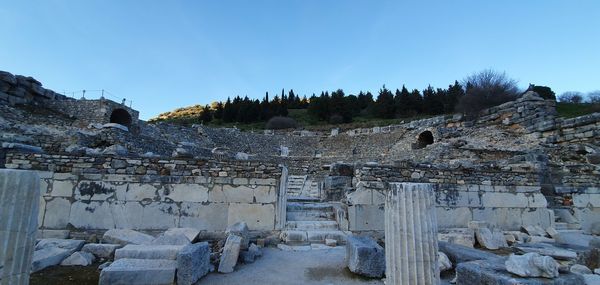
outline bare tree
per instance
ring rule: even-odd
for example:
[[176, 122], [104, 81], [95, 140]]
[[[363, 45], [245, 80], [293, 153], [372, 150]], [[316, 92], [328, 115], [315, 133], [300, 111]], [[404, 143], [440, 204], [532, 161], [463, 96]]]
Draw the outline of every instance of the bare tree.
[[499, 72], [491, 69], [487, 69], [482, 71], [474, 73], [464, 79], [462, 85], [466, 87], [465, 94], [459, 101], [457, 105], [457, 110], [470, 115], [477, 115], [481, 110], [510, 101], [515, 100], [521, 92], [517, 85], [517, 81], [508, 77], [505, 72]]
[[562, 93], [559, 97], [559, 102], [568, 103], [581, 103], [583, 100], [583, 95], [581, 92], [573, 91], [569, 91]]
[[598, 104], [600, 103], [600, 90], [596, 90], [588, 93], [588, 101], [589, 103]]

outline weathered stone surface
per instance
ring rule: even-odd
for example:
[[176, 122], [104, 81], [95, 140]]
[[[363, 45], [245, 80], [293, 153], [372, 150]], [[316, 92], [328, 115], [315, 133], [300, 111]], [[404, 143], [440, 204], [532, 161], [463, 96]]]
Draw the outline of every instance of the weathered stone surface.
[[242, 237], [238, 236], [234, 234], [230, 234], [227, 238], [226, 242], [224, 246], [219, 265], [218, 271], [222, 273], [229, 273], [233, 272], [238, 259], [241, 245], [242, 241]]
[[227, 227], [225, 233], [227, 236], [232, 235], [230, 234], [236, 235], [242, 238], [241, 247], [241, 249], [247, 249], [249, 244], [249, 233], [247, 224], [244, 222], [237, 222]]
[[523, 226], [522, 229], [531, 236], [544, 236], [546, 235], [546, 231], [541, 227], [536, 225], [530, 225], [528, 226]]
[[84, 241], [82, 240], [53, 239], [44, 239], [39, 241], [35, 247], [34, 256], [33, 254], [32, 271], [35, 272], [41, 270], [47, 267], [60, 264], [63, 260], [82, 248]]
[[35, 172], [0, 169], [0, 283], [7, 284], [28, 284], [29, 276], [34, 249], [36, 233], [38, 226], [38, 218], [40, 190], [40, 178]]
[[448, 257], [443, 252], [439, 251], [438, 254], [438, 267], [441, 273], [442, 272], [451, 269], [452, 269], [452, 264]]
[[351, 272], [361, 275], [374, 278], [381, 278], [385, 272], [385, 251], [376, 241], [369, 237], [357, 237], [351, 236], [347, 238], [346, 251], [346, 256], [345, 260], [348, 268]]
[[478, 242], [482, 247], [493, 250], [508, 246], [505, 238], [502, 232], [496, 230], [492, 232], [487, 228], [476, 228], [475, 231], [475, 235]]
[[583, 277], [586, 285], [593, 285], [600, 284], [600, 275], [594, 274], [582, 274]]
[[185, 246], [179, 245], [126, 245], [126, 246], [115, 251], [115, 260], [124, 258], [137, 259], [154, 259], [175, 260], [179, 251]]
[[246, 264], [251, 263], [253, 263], [258, 257], [262, 256], [262, 252], [259, 247], [252, 243], [249, 247], [247, 251], [241, 251], [240, 253], [239, 260]]
[[197, 238], [200, 232], [199, 230], [192, 228], [170, 228], [152, 241], [152, 244], [157, 245], [186, 245], [194, 242]]
[[575, 264], [570, 267], [569, 271], [572, 273], [581, 275], [586, 274], [593, 274], [592, 270], [590, 270], [587, 266], [578, 264]]
[[557, 247], [549, 244], [541, 243], [535, 244], [523, 244], [516, 247], [518, 249], [526, 253], [530, 253], [532, 252], [562, 260], [573, 260], [577, 258], [577, 252]]
[[91, 265], [94, 261], [95, 259], [94, 255], [88, 252], [75, 252], [65, 259], [59, 264], [62, 266], [87, 266]]
[[163, 285], [172, 285], [175, 279], [175, 274], [177, 266], [177, 262], [174, 260], [138, 259], [120, 259], [115, 261], [107, 267], [103, 269], [100, 275], [99, 285], [124, 285], [135, 284], [144, 285], [148, 284]]
[[496, 260], [502, 258], [495, 254], [488, 252], [464, 246], [441, 241], [438, 242], [439, 250], [445, 253], [454, 264], [477, 260]]
[[332, 247], [338, 246], [337, 245], [337, 241], [334, 239], [325, 239], [325, 245]]
[[587, 246], [591, 243], [589, 242], [595, 238], [591, 235], [587, 235], [577, 232], [561, 231], [556, 235], [555, 239], [557, 243], [560, 243], [581, 246]]
[[559, 276], [558, 268], [558, 264], [552, 257], [540, 255], [536, 253], [528, 253], [524, 255], [517, 255], [511, 254], [505, 263], [507, 271], [522, 277], [539, 277], [554, 278]]
[[105, 244], [91, 243], [87, 243], [89, 244], [85, 244], [82, 248], [81, 251], [90, 253], [99, 258], [103, 258], [108, 259], [113, 258], [116, 249], [120, 248], [124, 245], [118, 244]]
[[507, 271], [506, 270], [503, 260], [478, 260], [458, 264], [456, 268], [457, 275], [456, 284], [506, 285], [581, 285], [585, 284], [583, 279], [581, 276], [573, 274], [562, 274], [556, 278], [552, 279], [547, 278], [519, 277]]
[[126, 245], [129, 244], [140, 245], [147, 244], [151, 244], [154, 239], [152, 236], [128, 229], [111, 229], [107, 231], [103, 236], [103, 240], [110, 243]]
[[450, 228], [448, 229], [443, 229], [438, 232], [438, 240], [461, 245], [469, 247], [473, 247], [475, 243], [475, 237], [474, 230], [469, 228]]
[[209, 245], [206, 241], [199, 243], [186, 245], [177, 255], [177, 285], [190, 285], [195, 283], [204, 276], [211, 270], [210, 255], [211, 253]]

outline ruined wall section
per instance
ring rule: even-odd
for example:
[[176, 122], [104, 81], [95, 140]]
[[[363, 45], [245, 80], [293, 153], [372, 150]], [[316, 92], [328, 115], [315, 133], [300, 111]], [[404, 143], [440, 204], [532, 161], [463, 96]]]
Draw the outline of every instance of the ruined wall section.
[[128, 228], [146, 231], [163, 230], [172, 227], [192, 227], [209, 232], [223, 232], [227, 226], [244, 220], [252, 231], [274, 231], [281, 168], [276, 165], [257, 162], [247, 162], [200, 160], [125, 159], [106, 157], [77, 157], [54, 155], [8, 153], [6, 168], [37, 170], [41, 178], [40, 215], [38, 219], [41, 229], [67, 229], [77, 231], [101, 231], [113, 228]]
[[0, 71], [0, 104], [7, 104], [11, 105], [22, 104], [26, 104], [34, 102], [47, 102], [51, 100], [69, 100], [70, 98], [55, 92], [49, 89], [43, 88], [41, 83], [32, 77], [28, 77], [20, 75], [14, 75], [8, 72]]
[[50, 101], [46, 103], [47, 107], [54, 110], [73, 117], [77, 118], [77, 122], [80, 127], [85, 127], [92, 123], [106, 124], [110, 122], [110, 117], [114, 110], [122, 109], [128, 112], [131, 117], [131, 123], [130, 128], [137, 129], [139, 118], [139, 112], [128, 107], [126, 105], [120, 104], [110, 100], [101, 98], [97, 100], [89, 100], [85, 99], [77, 100]]

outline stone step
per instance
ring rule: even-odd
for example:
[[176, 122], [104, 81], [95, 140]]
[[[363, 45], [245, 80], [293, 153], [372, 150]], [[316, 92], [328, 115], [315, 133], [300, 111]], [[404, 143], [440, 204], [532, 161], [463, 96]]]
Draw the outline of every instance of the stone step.
[[305, 231], [314, 230], [339, 230], [338, 223], [335, 221], [326, 221], [320, 220], [322, 221], [316, 220], [318, 221], [288, 221], [286, 224], [286, 228], [290, 230], [307, 230]]
[[325, 239], [331, 239], [336, 240], [337, 244], [345, 244], [347, 235], [345, 232], [338, 230], [316, 230], [312, 231], [294, 230], [285, 230], [281, 232], [280, 238], [286, 243], [295, 244], [320, 243], [325, 243]]
[[328, 203], [308, 203], [296, 202], [288, 201], [286, 209], [287, 209], [287, 211], [319, 211], [334, 212], [334, 206]]
[[286, 213], [286, 217], [287, 221], [331, 221], [335, 220], [335, 214], [332, 212], [309, 211], [308, 211], [292, 211]]
[[581, 225], [578, 223], [571, 223], [559, 222], [555, 222], [555, 229], [558, 230], [579, 230], [581, 229]]

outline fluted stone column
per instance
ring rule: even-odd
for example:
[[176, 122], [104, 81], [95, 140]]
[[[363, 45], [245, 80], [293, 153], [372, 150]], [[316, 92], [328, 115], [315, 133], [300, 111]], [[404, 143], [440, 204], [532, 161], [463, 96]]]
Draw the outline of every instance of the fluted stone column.
[[386, 285], [440, 284], [437, 260], [438, 247], [437, 242], [437, 225], [434, 194], [432, 185], [421, 183], [391, 183], [386, 197], [385, 210], [385, 243], [386, 265]]
[[36, 172], [26, 171], [0, 169], [0, 284], [28, 284], [35, 239], [36, 239], [38, 213], [39, 209], [40, 191], [39, 177]]

